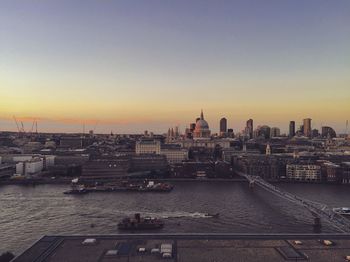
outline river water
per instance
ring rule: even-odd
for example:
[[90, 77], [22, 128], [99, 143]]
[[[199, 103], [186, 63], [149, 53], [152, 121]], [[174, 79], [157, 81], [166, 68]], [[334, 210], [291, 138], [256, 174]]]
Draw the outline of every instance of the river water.
[[[207, 233], [221, 232], [240, 233], [313, 233], [312, 227], [313, 219], [309, 212], [302, 208], [288, 202], [258, 188], [251, 190], [246, 182], [176, 182], [174, 190], [169, 193], [150, 193], [126, 192], [92, 193], [84, 195], [65, 195], [62, 193], [70, 187], [66, 185], [51, 185], [25, 186], [9, 185], [0, 187], [0, 253], [9, 250], [17, 254], [29, 247], [32, 243], [44, 235], [53, 234], [113, 234], [118, 233], [117, 224], [120, 219], [138, 212], [144, 215], [154, 216], [163, 218], [166, 224], [160, 232], [165, 233], [171, 232], [184, 233], [198, 232]], [[350, 206], [350, 187], [346, 186], [301, 184], [280, 184], [279, 186], [290, 192], [302, 197], [327, 204], [331, 207]], [[329, 224], [323, 223], [322, 232], [336, 232]], [[221, 213], [218, 218], [205, 217], [205, 213], [217, 213]]]

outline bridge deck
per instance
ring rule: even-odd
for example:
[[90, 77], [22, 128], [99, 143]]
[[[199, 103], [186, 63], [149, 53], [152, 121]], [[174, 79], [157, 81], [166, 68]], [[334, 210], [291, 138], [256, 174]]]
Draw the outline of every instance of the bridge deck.
[[350, 232], [350, 221], [342, 216], [336, 213], [330, 208], [327, 205], [313, 201], [297, 196], [267, 182], [259, 176], [255, 176], [249, 175], [239, 171], [236, 171], [237, 174], [245, 178], [251, 183], [258, 186], [275, 195], [286, 200], [303, 207], [310, 211], [313, 216], [323, 219], [327, 221], [341, 232], [348, 233]]

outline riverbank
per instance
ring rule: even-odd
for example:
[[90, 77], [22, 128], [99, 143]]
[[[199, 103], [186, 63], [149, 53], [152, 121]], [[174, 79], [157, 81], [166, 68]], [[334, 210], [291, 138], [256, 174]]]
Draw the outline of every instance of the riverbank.
[[[71, 184], [72, 178], [57, 178], [53, 179], [41, 178], [39, 179], [14, 179], [4, 180], [0, 181], [0, 185], [30, 185], [51, 184], [67, 184], [67, 185]], [[150, 178], [146, 180], [158, 182], [199, 182], [203, 183], [208, 182], [244, 182], [248, 180], [241, 178], [224, 179], [218, 178], [199, 179], [187, 178], [168, 178], [154, 179]], [[97, 181], [102, 183], [113, 182], [123, 180], [121, 179], [101, 179]], [[91, 180], [87, 180], [81, 179], [80, 181], [84, 183], [91, 183]], [[139, 179], [133, 178], [128, 180], [138, 181], [142, 181], [145, 179]]]
[[[126, 178], [106, 179], [95, 180], [102, 183], [110, 183], [119, 181], [123, 180], [136, 181], [143, 181], [146, 179], [151, 181], [160, 182], [169, 182], [167, 183], [176, 182], [197, 182], [201, 183], [222, 182], [226, 183], [227, 182], [248, 182], [245, 178], [238, 177], [236, 178], [207, 178], [203, 179], [191, 178], [133, 178], [124, 179]], [[0, 186], [3, 185], [46, 185], [55, 184], [70, 185], [73, 178], [71, 177], [65, 177], [63, 178], [54, 178], [56, 179], [48, 178], [43, 178], [21, 179], [16, 179], [0, 180]], [[267, 182], [274, 184], [307, 184], [330, 185], [339, 185], [334, 183], [314, 182], [299, 181], [279, 180], [267, 180]], [[80, 182], [88, 184], [96, 181], [91, 180], [87, 180], [83, 178], [79, 178]]]

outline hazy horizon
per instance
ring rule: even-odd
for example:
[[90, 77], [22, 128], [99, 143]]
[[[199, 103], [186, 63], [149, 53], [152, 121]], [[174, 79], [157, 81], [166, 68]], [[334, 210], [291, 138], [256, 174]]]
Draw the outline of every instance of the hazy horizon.
[[350, 1], [344, 0], [276, 1], [139, 1], [31, 1], [5, 0], [0, 3], [0, 130], [17, 131], [13, 116], [24, 122], [26, 130], [30, 130], [34, 118], [38, 121], [39, 132], [82, 132], [84, 122], [86, 132], [95, 127], [95, 133], [140, 133], [146, 130], [164, 134], [170, 127], [180, 126], [182, 132], [199, 115], [202, 107], [212, 132], [218, 132], [220, 117], [228, 118], [228, 127], [239, 133], [244, 127], [247, 119], [254, 118], [254, 126], [265, 124], [280, 127], [282, 133], [287, 132], [289, 121], [295, 120], [297, 128], [304, 118], [313, 118], [313, 128], [320, 129], [321, 125], [331, 126], [339, 133], [344, 133], [346, 120], [350, 118]]

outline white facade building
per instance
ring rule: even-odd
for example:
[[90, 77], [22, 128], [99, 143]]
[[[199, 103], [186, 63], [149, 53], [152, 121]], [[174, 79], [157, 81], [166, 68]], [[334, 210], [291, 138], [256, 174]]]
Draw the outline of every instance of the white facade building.
[[136, 142], [136, 146], [135, 148], [136, 154], [160, 154], [161, 150], [160, 145], [160, 141], [156, 140], [142, 140]]
[[229, 148], [230, 146], [230, 140], [228, 139], [199, 139], [193, 140], [190, 139], [186, 140], [181, 140], [176, 142], [176, 143], [181, 145], [181, 147], [186, 148], [196, 147], [215, 148], [216, 145], [218, 145], [223, 148]]
[[38, 158], [28, 161], [20, 162], [16, 164], [16, 174], [21, 175], [32, 175], [38, 173], [42, 171], [44, 167], [44, 163], [43, 159]]
[[286, 167], [286, 177], [289, 179], [299, 181], [308, 181], [312, 182], [312, 181], [316, 182], [321, 180], [321, 167], [318, 165], [312, 165], [292, 164], [288, 164]]
[[18, 162], [31, 161], [33, 159], [33, 155], [20, 155], [16, 156], [13, 156], [12, 159], [13, 162]]

